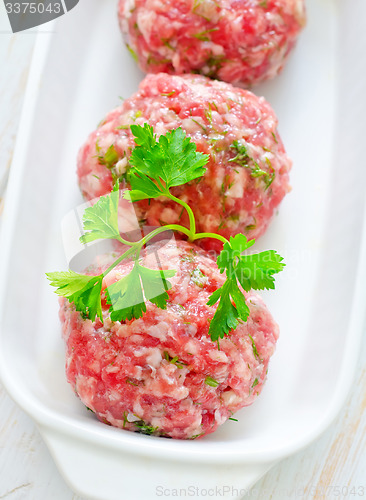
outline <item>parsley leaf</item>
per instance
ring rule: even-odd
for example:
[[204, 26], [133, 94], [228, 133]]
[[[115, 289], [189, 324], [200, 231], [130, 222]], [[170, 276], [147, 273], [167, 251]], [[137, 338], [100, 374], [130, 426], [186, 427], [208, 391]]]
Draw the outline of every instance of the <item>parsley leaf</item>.
[[241, 256], [239, 260], [235, 274], [237, 278], [244, 290], [249, 291], [252, 289], [258, 290], [271, 289], [275, 289], [275, 279], [273, 275], [281, 271], [284, 267], [283, 258], [273, 250], [269, 250], [256, 254]]
[[110, 309], [112, 321], [122, 321], [140, 318], [146, 311], [145, 299], [150, 301], [162, 309], [166, 309], [166, 303], [169, 297], [167, 292], [172, 286], [167, 278], [175, 276], [175, 270], [155, 270], [149, 269], [136, 262], [130, 273], [111, 285], [106, 290], [107, 303], [111, 305]]
[[103, 275], [93, 276], [83, 275], [70, 271], [66, 272], [58, 272], [46, 273], [47, 278], [51, 281], [51, 286], [57, 287], [56, 293], [61, 296], [67, 297], [69, 301], [74, 303], [76, 309], [81, 313], [83, 317], [94, 321], [97, 315], [103, 322], [101, 303], [101, 294]]
[[148, 124], [149, 123], [144, 123], [143, 127], [139, 125], [130, 125], [131, 131], [135, 137], [135, 142], [137, 146], [143, 147], [148, 150], [151, 150], [156, 144], [156, 139], [153, 131], [153, 127]]
[[135, 136], [136, 147], [132, 152], [130, 159], [131, 168], [129, 172], [128, 177], [132, 190], [124, 194], [126, 198], [133, 201], [157, 197], [163, 195], [168, 195], [171, 187], [178, 186], [200, 177], [205, 173], [205, 166], [209, 156], [196, 151], [196, 145], [190, 141], [181, 128], [169, 132], [157, 141], [150, 126], [145, 123], [144, 127], [137, 125], [131, 126], [131, 130]]
[[139, 270], [144, 292], [145, 298], [162, 309], [166, 309], [166, 303], [169, 297], [167, 292], [172, 286], [170, 282], [166, 279], [175, 276], [176, 272], [175, 270], [153, 270], [139, 265]]
[[107, 303], [111, 305], [110, 310], [111, 321], [122, 321], [136, 319], [143, 316], [143, 313], [146, 312], [146, 307], [140, 282], [137, 267], [135, 265], [131, 272], [127, 275], [111, 285], [106, 290], [106, 297]]
[[112, 192], [108, 195], [102, 197], [92, 206], [85, 209], [83, 216], [83, 226], [85, 234], [80, 237], [80, 242], [84, 244], [100, 239], [119, 239], [120, 235], [118, 224], [119, 187], [118, 181], [114, 187]]
[[219, 301], [219, 304], [214, 316], [210, 322], [209, 333], [213, 341], [216, 341], [220, 338], [222, 338], [232, 330], [235, 330], [239, 323], [239, 319], [246, 321], [250, 312], [245, 300], [245, 298], [238, 286], [236, 280], [230, 279], [228, 278], [222, 287], [217, 290], [212, 294], [207, 303], [207, 305], [212, 306]]
[[217, 259], [217, 264], [221, 273], [226, 272], [227, 278], [223, 286], [214, 292], [209, 299], [207, 305], [212, 306], [219, 301], [219, 304], [210, 324], [209, 333], [214, 342], [237, 327], [240, 320], [247, 321], [250, 311], [243, 294], [239, 287], [238, 282], [245, 291], [274, 288], [274, 279], [273, 275], [281, 271], [284, 267], [283, 259], [273, 250], [251, 255], [243, 255], [243, 252], [254, 244], [254, 240], [248, 241], [244, 235], [238, 234], [223, 245], [223, 249]]
[[251, 247], [255, 242], [255, 240], [248, 241], [246, 237], [241, 234], [239, 234], [234, 237], [235, 238], [231, 237], [230, 242], [224, 243], [223, 249], [219, 255], [217, 259], [217, 264], [220, 271], [222, 274], [226, 269], [227, 276], [230, 278], [234, 277], [235, 273], [235, 269], [239, 259], [244, 251]]
[[249, 248], [254, 244], [255, 240], [248, 241], [245, 235], [240, 234], [230, 238], [230, 242], [225, 243], [221, 252], [217, 260], [217, 264], [222, 274], [226, 270], [227, 277], [237, 279], [245, 291], [249, 292], [252, 289], [258, 290], [269, 289], [274, 289], [274, 279], [273, 275], [282, 271], [284, 267], [283, 258], [276, 252], [272, 250], [250, 255], [243, 255], [243, 252]]

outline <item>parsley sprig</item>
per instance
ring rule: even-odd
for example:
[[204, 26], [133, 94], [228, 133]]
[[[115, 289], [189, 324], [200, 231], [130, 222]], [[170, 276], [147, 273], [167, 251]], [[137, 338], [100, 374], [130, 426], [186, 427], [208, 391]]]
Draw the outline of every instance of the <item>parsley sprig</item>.
[[[149, 269], [140, 264], [140, 253], [145, 245], [159, 234], [168, 231], [178, 231], [186, 235], [191, 242], [204, 238], [213, 238], [223, 242], [223, 249], [217, 258], [218, 269], [227, 276], [224, 284], [211, 295], [206, 305], [213, 306], [218, 303], [216, 310], [210, 322], [209, 333], [213, 341], [218, 341], [237, 327], [240, 321], [247, 321], [250, 311], [243, 291], [274, 289], [274, 275], [284, 268], [283, 258], [273, 250], [252, 254], [244, 254], [256, 241], [249, 241], [242, 233], [228, 239], [217, 233], [197, 233], [194, 213], [189, 205], [172, 194], [171, 188], [196, 180], [204, 175], [209, 156], [196, 151], [196, 147], [180, 128], [171, 131], [157, 139], [151, 126], [145, 123], [143, 127], [138, 125], [130, 125], [136, 145], [131, 154], [129, 161], [130, 167], [127, 176], [131, 189], [123, 194], [124, 198], [132, 202], [164, 196], [182, 206], [182, 210], [186, 210], [189, 218], [189, 228], [176, 224], [168, 224], [156, 229], [136, 242], [128, 241], [121, 237], [118, 226], [118, 207], [120, 199], [118, 180], [111, 193], [100, 198], [98, 202], [85, 210], [83, 218], [84, 235], [79, 239], [85, 244], [101, 239], [116, 239], [129, 248], [99, 276], [88, 276], [71, 271], [47, 273], [48, 278], [58, 295], [66, 297], [85, 318], [93, 321], [98, 317], [103, 323], [102, 297], [104, 297], [112, 321], [123, 321], [140, 318], [146, 311], [146, 302], [150, 301], [161, 309], [166, 309], [169, 297], [168, 292], [172, 285], [169, 279], [175, 275], [175, 270]], [[122, 261], [128, 258], [133, 259], [133, 268], [129, 273], [103, 290], [103, 279]], [[246, 151], [242, 150], [238, 151], [241, 156], [240, 161], [247, 162]], [[231, 161], [239, 162], [238, 157]], [[113, 156], [113, 162], [119, 159]]]
[[212, 340], [217, 340], [237, 327], [240, 320], [247, 322], [250, 311], [239, 285], [247, 292], [253, 289], [258, 290], [271, 289], [275, 288], [273, 275], [281, 271], [284, 267], [283, 258], [274, 251], [266, 251], [256, 254], [244, 255], [244, 252], [254, 244], [255, 240], [248, 241], [244, 234], [238, 234], [225, 243], [222, 251], [217, 259], [217, 264], [221, 273], [226, 272], [226, 280], [223, 286], [216, 290], [209, 299], [208, 305], [212, 306], [219, 301], [218, 307], [211, 323], [209, 330]]

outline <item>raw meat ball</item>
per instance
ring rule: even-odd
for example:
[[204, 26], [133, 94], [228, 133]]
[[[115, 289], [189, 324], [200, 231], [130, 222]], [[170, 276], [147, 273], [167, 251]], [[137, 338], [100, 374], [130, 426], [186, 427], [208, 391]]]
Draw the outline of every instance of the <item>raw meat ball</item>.
[[[140, 85], [139, 91], [123, 102], [121, 106], [110, 112], [97, 129], [91, 134], [79, 153], [77, 173], [80, 187], [85, 198], [92, 199], [110, 192], [115, 178], [125, 179], [129, 166], [129, 156], [135, 144], [129, 125], [150, 123], [158, 137], [180, 126], [197, 146], [197, 150], [210, 155], [207, 172], [201, 180], [173, 188], [172, 193], [189, 204], [195, 213], [198, 231], [219, 233], [227, 238], [238, 233], [243, 233], [250, 239], [259, 237], [266, 229], [277, 207], [289, 189], [289, 172], [291, 164], [277, 130], [277, 119], [274, 112], [265, 99], [226, 83], [211, 80], [199, 75], [172, 76], [165, 74], [147, 75]], [[150, 201], [145, 200], [135, 204], [140, 222], [153, 227], [166, 223], [179, 223], [188, 226], [188, 218], [179, 205], [170, 200], [161, 198]], [[206, 239], [203, 244], [206, 249], [221, 250], [221, 243]]]
[[[103, 422], [128, 430], [181, 439], [193, 439], [213, 432], [239, 409], [252, 403], [261, 391], [266, 376], [269, 360], [274, 351], [278, 335], [278, 327], [260, 297], [253, 293], [245, 294], [251, 312], [247, 323], [241, 323], [236, 330], [220, 341], [220, 351], [208, 335], [209, 323], [216, 309], [206, 305], [209, 296], [225, 282], [214, 261], [208, 254], [194, 245], [181, 241], [177, 243], [164, 241], [149, 246], [142, 260], [145, 267], [158, 268], [157, 262], [163, 263], [160, 268], [177, 270], [176, 276], [171, 279], [173, 286], [169, 293], [168, 308], [164, 311], [148, 301], [146, 314], [141, 318], [123, 322], [111, 322], [105, 302], [103, 306], [104, 322], [85, 320], [66, 299], [61, 299], [60, 316], [67, 348], [66, 361], [67, 379], [81, 400]], [[105, 279], [104, 286], [108, 286], [132, 270], [132, 261], [123, 261]], [[101, 260], [89, 274], [98, 274], [107, 268], [108, 262]]]
[[138, 61], [141, 68], [147, 72], [165, 72], [173, 74], [198, 73], [232, 83], [240, 83], [249, 86], [274, 77], [280, 72], [305, 22], [305, 0], [124, 0], [120, 0], [118, 13], [121, 28], [128, 47]]

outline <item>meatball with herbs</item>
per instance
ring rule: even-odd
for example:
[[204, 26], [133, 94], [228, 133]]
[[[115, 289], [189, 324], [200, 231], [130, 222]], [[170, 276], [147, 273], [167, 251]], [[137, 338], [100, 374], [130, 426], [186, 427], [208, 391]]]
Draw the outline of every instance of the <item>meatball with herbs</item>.
[[[178, 439], [193, 439], [213, 432], [238, 410], [253, 403], [261, 391], [266, 378], [269, 360], [274, 351], [278, 335], [278, 327], [260, 297], [254, 292], [244, 293], [250, 312], [247, 322], [241, 322], [236, 329], [219, 341], [219, 345], [210, 338], [209, 325], [217, 306], [208, 306], [207, 302], [212, 293], [224, 284], [225, 279], [209, 254], [195, 245], [181, 241], [176, 243], [163, 241], [149, 246], [141, 255], [140, 264], [152, 269], [175, 269], [177, 274], [172, 279], [166, 310], [148, 301], [146, 313], [137, 319], [113, 322], [106, 301], [102, 300], [103, 324], [98, 317], [93, 321], [84, 318], [66, 298], [61, 299], [60, 316], [66, 348], [66, 367], [67, 379], [84, 405], [94, 412], [99, 420], [122, 429]], [[106, 288], [130, 273], [134, 264], [131, 260], [125, 260], [104, 278], [102, 298]], [[92, 275], [102, 273], [116, 257], [102, 256], [87, 272]]]
[[[278, 122], [274, 111], [265, 99], [245, 90], [234, 87], [230, 84], [212, 80], [200, 75], [173, 76], [161, 73], [148, 75], [141, 83], [138, 91], [107, 115], [96, 130], [92, 133], [79, 151], [77, 171], [79, 184], [84, 197], [89, 200], [110, 192], [116, 179], [120, 179], [122, 187], [128, 187], [129, 157], [136, 144], [130, 128], [132, 124], [150, 124], [158, 137], [173, 129], [181, 128], [196, 145], [198, 151], [210, 155], [205, 176], [183, 185], [172, 188], [171, 193], [189, 204], [194, 211], [198, 231], [218, 233], [228, 238], [242, 232], [250, 239], [259, 237], [264, 233], [281, 201], [289, 190], [289, 172], [291, 164], [277, 129]], [[188, 218], [186, 212], [171, 200], [162, 197], [152, 200], [144, 200], [134, 204], [139, 222], [149, 226], [179, 223], [188, 226]], [[217, 251], [221, 249], [221, 243], [214, 240], [205, 239], [201, 244], [207, 249]]]
[[232, 83], [239, 83], [249, 86], [274, 77], [279, 73], [296, 42], [299, 33], [305, 24], [305, 0], [128, 0], [120, 0], [118, 12], [120, 25], [128, 48], [145, 72], [166, 72], [171, 74], [198, 73]]

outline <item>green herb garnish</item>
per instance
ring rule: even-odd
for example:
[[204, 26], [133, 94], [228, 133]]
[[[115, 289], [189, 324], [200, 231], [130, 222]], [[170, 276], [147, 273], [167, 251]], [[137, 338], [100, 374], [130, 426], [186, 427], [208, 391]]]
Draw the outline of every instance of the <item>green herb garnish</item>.
[[130, 45], [126, 44], [127, 49], [132, 57], [135, 61], [136, 62], [138, 62], [138, 57], [136, 53], [131, 47]]
[[[111, 193], [100, 198], [98, 202], [85, 210], [83, 222], [84, 235], [79, 239], [85, 244], [100, 239], [116, 239], [129, 248], [113, 262], [111, 266], [98, 276], [88, 276], [71, 271], [47, 273], [48, 278], [56, 289], [56, 293], [67, 298], [84, 317], [92, 321], [97, 317], [103, 323], [101, 299], [103, 294], [112, 321], [124, 321], [140, 318], [146, 311], [146, 302], [150, 301], [161, 309], [166, 309], [169, 297], [168, 292], [172, 285], [169, 279], [175, 275], [175, 270], [150, 269], [141, 265], [140, 252], [148, 242], [165, 231], [177, 231], [186, 235], [191, 242], [205, 238], [217, 239], [223, 243], [223, 249], [217, 259], [219, 271], [226, 274], [226, 279], [222, 286], [211, 295], [207, 304], [211, 306], [218, 305], [210, 323], [209, 332], [212, 340], [217, 342], [237, 326], [240, 321], [246, 321], [250, 312], [243, 291], [269, 289], [274, 289], [274, 275], [284, 268], [283, 259], [273, 250], [247, 255], [243, 254], [255, 243], [241, 234], [227, 239], [217, 233], [197, 233], [194, 213], [189, 205], [172, 194], [171, 188], [201, 179], [205, 172], [209, 156], [196, 151], [196, 147], [180, 128], [171, 131], [157, 140], [152, 128], [146, 122], [144, 126], [130, 125], [136, 144], [129, 159], [130, 167], [126, 177], [132, 189], [124, 192], [124, 198], [132, 202], [140, 200], [157, 198], [162, 196], [180, 205], [188, 214], [189, 227], [176, 224], [168, 224], [157, 228], [137, 242], [126, 240], [120, 235], [118, 227], [118, 209], [120, 196], [118, 180]], [[123, 259], [133, 259], [133, 268], [129, 273], [102, 291], [103, 280]], [[116, 160], [114, 146], [111, 146], [101, 159], [108, 168]], [[192, 278], [202, 282], [205, 275], [198, 269]], [[219, 383], [208, 376], [205, 383], [214, 387]], [[175, 358], [165, 358], [180, 367], [185, 364]], [[238, 154], [246, 162], [246, 151], [239, 149]], [[252, 338], [253, 353], [259, 356]]]
[[181, 369], [185, 366], [187, 366], [187, 363], [185, 363], [179, 360], [178, 357], [179, 356], [171, 357], [167, 351], [164, 351], [164, 356], [165, 360], [172, 364], [174, 364], [178, 367], [177, 368]]
[[131, 379], [127, 378], [126, 381], [126, 383], [134, 386], [138, 387], [138, 384], [134, 382]]
[[167, 278], [175, 276], [175, 270], [154, 270], [141, 266], [136, 260], [132, 271], [126, 276], [109, 286], [106, 290], [107, 303], [110, 305], [110, 315], [112, 321], [122, 321], [140, 318], [146, 310], [145, 299], [150, 301], [162, 309], [166, 309], [166, 303], [169, 297], [166, 291], [171, 288], [171, 284]]
[[116, 183], [110, 195], [106, 197], [101, 197], [96, 204], [85, 209], [83, 217], [85, 234], [81, 238], [81, 243], [85, 244], [100, 239], [120, 239], [120, 235], [118, 225], [119, 184]]
[[74, 303], [75, 307], [81, 314], [83, 318], [87, 318], [93, 321], [97, 315], [102, 322], [101, 294], [103, 275], [95, 276], [89, 276], [76, 273], [70, 270], [71, 271], [65, 272], [45, 273], [50, 281], [51, 286], [57, 287], [56, 293], [61, 296], [66, 297], [69, 301]]
[[105, 165], [108, 169], [112, 169], [115, 166], [119, 159], [119, 157], [114, 145], [112, 144], [108, 149], [104, 155], [101, 154], [101, 150], [97, 141], [96, 146], [98, 161], [101, 165]]
[[252, 345], [253, 352], [256, 359], [260, 359], [258, 351], [255, 343], [253, 338], [249, 333], [249, 337], [251, 341]]
[[233, 162], [244, 167], [249, 169], [252, 177], [255, 178], [262, 178], [265, 183], [267, 190], [274, 180], [275, 176], [275, 172], [271, 164], [269, 159], [266, 158], [266, 162], [268, 167], [269, 167], [268, 171], [262, 169], [259, 165], [252, 157], [248, 155], [247, 148], [245, 145], [235, 140], [232, 145], [231, 148], [235, 150], [238, 154], [233, 158], [228, 161]]
[[189, 438], [190, 440], [194, 440], [205, 434], [203, 431], [202, 433], [194, 435]]
[[192, 282], [194, 283], [201, 288], [203, 288], [205, 283], [207, 283], [208, 280], [205, 274], [198, 268], [197, 268], [193, 270], [190, 277]]
[[191, 36], [199, 40], [204, 41], [210, 41], [211, 39], [208, 35], [213, 32], [217, 31], [219, 29], [216, 27], [214, 28], [208, 29], [198, 33], [192, 34]]
[[222, 251], [217, 259], [217, 264], [221, 273], [226, 272], [226, 283], [212, 294], [208, 302], [211, 306], [220, 301], [210, 325], [209, 332], [213, 341], [217, 340], [237, 327], [240, 320], [247, 321], [250, 311], [239, 285], [248, 293], [251, 289], [260, 290], [274, 288], [274, 275], [282, 270], [284, 266], [282, 258], [274, 250], [248, 255], [242, 254], [253, 245], [255, 240], [248, 241], [244, 235], [238, 234], [225, 243]]
[[168, 93], [161, 93], [161, 96], [169, 97], [173, 96], [176, 92], [176, 90], [174, 90]]
[[140, 433], [148, 435], [151, 435], [157, 432], [158, 432], [159, 428], [158, 427], [154, 427], [150, 425], [149, 425], [142, 420], [137, 421], [133, 422], [132, 422], [139, 430]]
[[210, 386], [213, 387], [217, 387], [221, 384], [219, 382], [214, 379], [210, 376], [207, 376], [205, 380], [205, 383]]

